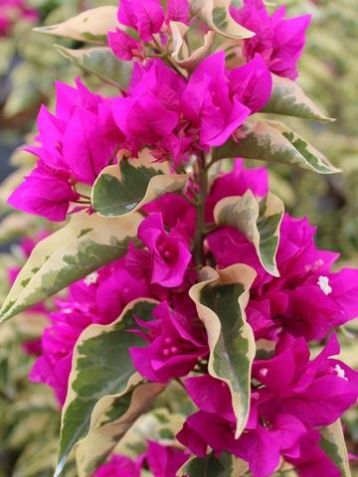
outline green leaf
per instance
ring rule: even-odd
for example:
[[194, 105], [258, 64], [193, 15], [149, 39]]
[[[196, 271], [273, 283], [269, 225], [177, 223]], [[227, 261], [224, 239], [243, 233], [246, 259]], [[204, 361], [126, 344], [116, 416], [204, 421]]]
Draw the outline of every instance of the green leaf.
[[263, 112], [271, 113], [309, 119], [330, 122], [335, 120], [324, 115], [309, 97], [307, 97], [299, 85], [295, 81], [274, 75], [272, 75], [273, 79], [273, 86], [272, 95], [269, 102], [264, 109]]
[[140, 214], [133, 214], [129, 217], [113, 219], [104, 219], [94, 214], [89, 216], [85, 211], [73, 215], [69, 223], [63, 228], [40, 242], [33, 250], [27, 262], [19, 274], [0, 311], [0, 317], [2, 321], [10, 318], [31, 306], [56, 293], [104, 265], [113, 261], [122, 256], [126, 252], [129, 242], [135, 238], [141, 218]]
[[75, 40], [91, 43], [99, 43], [106, 44], [107, 36], [108, 32], [119, 26], [117, 19], [117, 6], [102, 6], [100, 7], [88, 10], [66, 21], [56, 25], [39, 27], [34, 29], [34, 31]]
[[141, 415], [146, 411], [156, 397], [162, 392], [165, 387], [164, 385], [153, 383], [142, 384], [124, 394], [104, 397], [97, 403], [92, 413], [91, 421], [88, 435], [78, 443], [76, 450], [77, 469], [79, 477], [91, 477], [93, 473], [105, 460], [118, 444], [129, 429], [137, 419]]
[[203, 458], [193, 458], [179, 470], [179, 476], [194, 477], [239, 477], [245, 474], [248, 468], [247, 464], [231, 455], [223, 452], [219, 457], [215, 457], [213, 453]]
[[78, 49], [72, 49], [66, 48], [60, 45], [55, 45], [55, 47], [60, 54], [65, 58], [85, 72], [93, 75], [117, 88], [126, 88], [128, 85], [132, 70], [130, 62], [120, 62], [108, 47], [98, 47]]
[[[56, 477], [60, 476], [70, 453], [75, 444], [87, 434], [90, 428], [92, 415], [98, 402], [108, 396], [110, 400], [116, 394], [116, 399], [125, 394], [135, 385], [139, 383], [141, 379], [135, 371], [129, 352], [129, 348], [141, 346], [145, 343], [142, 338], [128, 331], [135, 327], [135, 321], [137, 317], [145, 321], [152, 319], [152, 311], [156, 303], [149, 300], [137, 300], [127, 306], [117, 321], [109, 325], [93, 325], [87, 328], [81, 335], [76, 345], [70, 378], [68, 395], [62, 413], [62, 420], [59, 459], [55, 474]], [[104, 407], [102, 402], [96, 410], [94, 418], [99, 419], [98, 412], [108, 408], [106, 399]], [[100, 422], [111, 417], [105, 415]]]
[[325, 428], [321, 432], [321, 440], [320, 445], [322, 449], [333, 462], [334, 462], [341, 472], [341, 477], [351, 477], [348, 455], [341, 423], [341, 421], [339, 420]]
[[92, 206], [100, 215], [105, 217], [124, 216], [137, 210], [145, 204], [166, 193], [176, 191], [182, 189], [186, 183], [188, 178], [186, 175], [169, 175], [169, 166], [165, 163], [154, 163], [152, 157], [145, 153], [137, 159], [121, 159], [119, 165], [111, 166], [105, 168], [97, 179], [92, 190]]
[[317, 150], [304, 139], [286, 125], [280, 122], [274, 121], [248, 121], [245, 125], [236, 132], [235, 136], [231, 139], [223, 146], [214, 150], [213, 159], [218, 160], [226, 158], [234, 158], [240, 156], [249, 159], [253, 159], [279, 163], [298, 167], [323, 174], [333, 174], [341, 171], [335, 167]]
[[202, 273], [206, 276], [203, 281], [193, 286], [189, 293], [196, 306], [199, 317], [203, 322], [207, 332], [210, 352], [208, 369], [210, 375], [227, 383], [229, 387], [232, 397], [233, 410], [237, 418], [236, 437], [240, 436], [246, 425], [250, 409], [251, 375], [252, 364], [255, 354], [255, 343], [253, 331], [246, 320], [245, 310], [249, 297], [249, 290], [256, 275], [253, 269], [245, 265], [234, 265], [223, 270], [216, 271], [210, 268], [205, 268]]
[[254, 196], [250, 189], [242, 196], [225, 198], [216, 205], [214, 213], [215, 221], [218, 225], [225, 225], [234, 227], [241, 231], [255, 247], [260, 262], [266, 271], [274, 276], [279, 276], [279, 272], [277, 268], [276, 255], [279, 243], [279, 232], [284, 213], [284, 204], [278, 197], [273, 194], [268, 194], [266, 198], [260, 200]]
[[254, 37], [254, 33], [237, 23], [231, 16], [229, 11], [231, 3], [231, 0], [190, 0], [190, 6], [192, 13], [200, 18], [208, 25], [210, 29], [223, 36], [230, 39], [242, 39]]

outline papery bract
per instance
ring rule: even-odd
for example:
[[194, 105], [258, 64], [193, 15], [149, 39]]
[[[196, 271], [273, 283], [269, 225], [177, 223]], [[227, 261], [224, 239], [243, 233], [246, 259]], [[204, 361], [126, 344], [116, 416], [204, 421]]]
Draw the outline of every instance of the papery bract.
[[149, 441], [146, 455], [146, 459], [149, 467], [152, 472], [154, 477], [176, 477], [177, 472], [180, 468], [188, 459], [189, 453], [183, 450], [173, 447], [162, 445], [154, 441]]
[[146, 463], [154, 477], [176, 477], [177, 471], [185, 462], [188, 458], [188, 453], [175, 447], [164, 445], [154, 441], [148, 441], [147, 451], [134, 460], [122, 455], [113, 455], [109, 461], [98, 469], [93, 477], [140, 477]]
[[103, 464], [95, 473], [93, 477], [140, 477], [141, 475], [142, 459], [138, 459], [137, 461], [134, 461], [128, 457], [121, 455], [114, 455], [111, 459], [107, 464]]
[[199, 358], [207, 355], [208, 351], [204, 332], [201, 322], [193, 316], [187, 317], [175, 311], [170, 309], [167, 303], [163, 302], [154, 309], [153, 314], [156, 319], [152, 321], [144, 323], [138, 322], [139, 326], [142, 326], [143, 331], [143, 335], [149, 342], [148, 346], [137, 348], [131, 348], [130, 353], [135, 367], [144, 377], [154, 382], [167, 382], [171, 379], [187, 375], [193, 369]]
[[144, 66], [138, 66], [135, 71], [127, 97], [113, 99], [112, 108], [114, 118], [118, 127], [126, 137], [126, 146], [135, 152], [146, 146], [159, 147], [170, 143], [170, 138], [174, 130], [179, 125], [180, 111], [180, 97], [185, 85], [184, 81], [180, 76], [170, 69], [161, 61], [161, 60], [157, 59], [149, 62]]
[[120, 59], [126, 61], [130, 61], [137, 57], [142, 57], [143, 53], [143, 49], [141, 43], [137, 40], [132, 37], [127, 33], [117, 28], [115, 32], [110, 32], [108, 35], [108, 43], [112, 50], [115, 55]]
[[164, 229], [163, 218], [160, 213], [155, 213], [148, 216], [140, 225], [138, 229], [138, 237], [148, 248], [152, 262], [152, 271], [151, 282], [169, 288], [181, 286], [184, 279], [184, 275], [191, 260], [191, 254], [189, 250], [188, 245], [184, 237], [173, 228], [168, 234]]
[[190, 11], [189, 0], [167, 0], [167, 6], [166, 21], [168, 22], [172, 21], [187, 24], [189, 23], [190, 15]]
[[152, 40], [153, 35], [160, 31], [164, 21], [165, 15], [164, 10], [161, 5], [160, 0], [121, 0], [118, 13], [118, 18], [119, 22], [134, 29], [138, 32], [141, 39], [148, 42]]
[[224, 143], [237, 128], [242, 125], [250, 113], [249, 109], [237, 99], [231, 96], [225, 68], [225, 56], [223, 52], [219, 52], [205, 59], [197, 68], [191, 76], [182, 98], [183, 115], [192, 122], [195, 127], [199, 129], [200, 143], [203, 146], [218, 146]]
[[272, 89], [272, 80], [270, 72], [260, 54], [255, 54], [254, 58], [246, 64], [230, 71], [229, 75], [230, 89], [233, 96], [250, 109], [252, 113], [262, 110], [270, 98]]
[[142, 208], [148, 213], [162, 213], [164, 226], [170, 229], [173, 228], [189, 240], [194, 239], [196, 220], [196, 208], [190, 203], [188, 199], [177, 193], [168, 193], [148, 204]]
[[38, 165], [23, 184], [19, 187], [9, 199], [9, 203], [21, 210], [43, 216], [51, 220], [58, 221], [65, 220], [71, 201], [76, 201], [79, 197], [72, 187], [78, 182], [91, 185], [104, 167], [112, 163], [115, 159], [115, 153], [122, 136], [117, 129], [117, 135], [113, 134], [114, 123], [110, 116], [110, 112], [104, 99], [88, 90], [78, 79], [74, 88], [62, 83], [57, 83], [57, 102], [55, 114], [50, 113], [44, 105], [39, 112], [38, 123], [39, 134], [37, 138], [39, 145], [28, 147], [28, 151], [39, 157]]
[[256, 53], [260, 53], [272, 72], [291, 79], [295, 79], [298, 75], [297, 70], [297, 63], [302, 53], [305, 43], [305, 32], [309, 25], [311, 16], [307, 15], [290, 19], [285, 19], [286, 10], [283, 6], [276, 10], [272, 16], [269, 15], [262, 0], [245, 0], [243, 8], [239, 9], [232, 7], [231, 14], [237, 22], [255, 33], [254, 37], [244, 40], [244, 54], [247, 60], [254, 58]]
[[33, 170], [10, 196], [7, 202], [14, 207], [28, 213], [42, 216], [53, 221], [64, 221], [66, 218], [71, 201], [75, 201], [80, 197], [73, 189], [69, 180], [60, 173], [46, 167], [40, 162], [39, 166]]

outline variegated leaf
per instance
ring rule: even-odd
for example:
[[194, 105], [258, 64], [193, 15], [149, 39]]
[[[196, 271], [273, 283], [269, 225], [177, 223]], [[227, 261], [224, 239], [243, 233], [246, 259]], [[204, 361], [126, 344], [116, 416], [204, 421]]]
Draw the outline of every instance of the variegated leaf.
[[210, 52], [214, 42], [215, 32], [210, 31], [204, 35], [203, 44], [190, 54], [189, 50], [184, 38], [188, 30], [188, 26], [179, 22], [171, 22], [170, 26], [172, 34], [173, 44], [173, 49], [172, 56], [176, 63], [182, 68], [190, 72], [192, 72], [196, 67]]
[[254, 37], [254, 33], [250, 31], [235, 21], [230, 14], [229, 10], [231, 4], [231, 0], [190, 0], [190, 6], [193, 13], [199, 17], [208, 25], [210, 29], [227, 38], [242, 39]]
[[116, 88], [124, 88], [128, 86], [132, 70], [130, 62], [120, 62], [108, 47], [97, 47], [77, 49], [72, 49], [66, 48], [60, 45], [55, 45], [55, 47], [60, 54], [65, 58], [85, 72], [93, 75]]
[[333, 174], [341, 171], [335, 167], [328, 161], [326, 157], [300, 136], [286, 125], [280, 122], [274, 121], [248, 121], [244, 126], [237, 131], [234, 137], [223, 146], [214, 150], [213, 156], [214, 160], [218, 160], [226, 158], [232, 158], [240, 156], [249, 159], [253, 159], [280, 163], [298, 167], [323, 174]]
[[264, 112], [297, 117], [308, 119], [323, 121], [334, 121], [334, 119], [328, 117], [320, 111], [320, 110], [311, 99], [307, 97], [301, 88], [296, 82], [286, 78], [278, 76], [273, 74], [273, 88], [270, 100], [262, 112]]
[[104, 169], [94, 184], [92, 191], [92, 205], [99, 215], [106, 217], [123, 216], [130, 214], [139, 209], [145, 204], [166, 193], [181, 190], [185, 185], [189, 176], [174, 174], [170, 175], [170, 169], [168, 163], [160, 163], [154, 162], [152, 157], [147, 151], [140, 154], [139, 158], [133, 159], [121, 159], [118, 165], [110, 166]]
[[341, 422], [340, 420], [336, 421], [336, 422], [325, 428], [321, 432], [321, 440], [320, 445], [322, 449], [327, 455], [335, 464], [341, 472], [341, 477], [351, 477], [351, 474], [349, 464], [348, 454], [347, 450]]
[[247, 266], [238, 264], [225, 269], [216, 271], [210, 268], [204, 268], [203, 273], [205, 279], [192, 287], [189, 294], [196, 306], [199, 317], [203, 322], [207, 332], [210, 352], [208, 369], [210, 375], [227, 383], [232, 396], [233, 409], [237, 418], [236, 437], [240, 436], [247, 422], [250, 408], [251, 374], [252, 363], [255, 355], [255, 342], [253, 332], [246, 320], [245, 310], [249, 297], [249, 290], [256, 276], [255, 271]]
[[279, 276], [279, 272], [277, 268], [276, 255], [279, 243], [279, 232], [284, 213], [284, 204], [278, 197], [270, 193], [264, 199], [258, 200], [249, 189], [243, 196], [223, 198], [216, 206], [214, 213], [216, 223], [219, 225], [226, 225], [234, 227], [241, 231], [255, 247], [260, 262], [265, 270], [273, 276]]
[[[55, 475], [60, 477], [70, 453], [76, 443], [87, 435], [91, 425], [103, 425], [106, 419], [117, 417], [117, 409], [113, 409], [106, 415], [102, 416], [102, 411], [106, 413], [108, 409], [108, 400], [117, 399], [127, 394], [133, 386], [139, 384], [141, 378], [135, 371], [129, 352], [130, 347], [142, 346], [145, 342], [137, 334], [128, 332], [135, 327], [135, 319], [139, 318], [144, 321], [152, 320], [152, 310], [157, 304], [151, 300], [143, 299], [130, 303], [115, 322], [109, 325], [92, 325], [83, 332], [77, 342], [72, 363], [68, 394], [63, 408], [59, 457]], [[106, 398], [97, 408], [96, 405], [102, 398]], [[91, 424], [91, 415], [95, 411], [94, 415]]]
[[0, 311], [0, 320], [6, 320], [19, 313], [25, 309], [58, 292], [77, 280], [82, 278], [104, 265], [113, 261], [124, 254], [130, 241], [135, 239], [141, 216], [135, 213], [130, 216], [111, 220], [102, 218], [94, 214], [89, 216], [85, 211], [73, 215], [70, 221], [66, 226], [37, 244], [17, 278]]
[[178, 475], [182, 477], [240, 477], [247, 473], [248, 466], [245, 462], [232, 455], [223, 452], [219, 457], [215, 457], [213, 453], [203, 458], [192, 458], [180, 469]]
[[107, 33], [119, 26], [117, 19], [117, 6], [103, 6], [85, 11], [74, 17], [67, 20], [62, 23], [50, 26], [45, 26], [33, 29], [38, 32], [71, 39], [85, 42], [106, 44], [107, 37]]
[[131, 390], [123, 395], [107, 396], [101, 399], [96, 405], [92, 413], [91, 421], [89, 431], [86, 437], [78, 443], [76, 450], [76, 456], [78, 475], [80, 477], [91, 477], [98, 466], [104, 462], [139, 416], [145, 412], [153, 401], [163, 390], [165, 386], [160, 384], [149, 383], [140, 385], [133, 390]]

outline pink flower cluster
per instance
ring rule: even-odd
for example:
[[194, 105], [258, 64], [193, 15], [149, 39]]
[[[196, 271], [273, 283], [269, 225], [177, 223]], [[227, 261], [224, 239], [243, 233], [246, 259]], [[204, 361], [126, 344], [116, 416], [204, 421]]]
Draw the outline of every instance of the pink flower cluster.
[[[77, 183], [91, 185], [104, 167], [114, 163], [119, 149], [127, 149], [135, 155], [144, 147], [150, 147], [154, 156], [159, 160], [171, 159], [176, 167], [190, 156], [213, 146], [222, 145], [244, 122], [249, 115], [261, 109], [268, 101], [271, 91], [271, 79], [267, 68], [259, 55], [246, 65], [230, 71], [226, 70], [224, 53], [220, 52], [205, 59], [187, 82], [158, 59], [149, 60], [144, 66], [136, 65], [131, 84], [127, 96], [110, 99], [105, 99], [91, 92], [77, 79], [76, 89], [61, 83], [57, 83], [57, 106], [54, 115], [43, 106], [38, 117], [39, 145], [27, 149], [39, 158], [37, 166], [9, 198], [9, 204], [28, 213], [33, 213], [55, 221], [65, 220], [71, 204], [78, 207], [81, 197], [76, 188]], [[263, 84], [259, 91], [255, 91], [256, 80]]]
[[[235, 440], [235, 419], [227, 385], [206, 375], [185, 379], [188, 394], [200, 410], [189, 418], [177, 438], [195, 455], [204, 456], [209, 446], [217, 453], [224, 451], [230, 452], [248, 461], [253, 477], [266, 477], [272, 474], [282, 457], [300, 469], [300, 476], [310, 476], [311, 467], [338, 477], [339, 472], [319, 447], [319, 428], [334, 422], [356, 401], [358, 394], [358, 374], [331, 356], [339, 355], [339, 345], [334, 335], [320, 356], [310, 361], [307, 341], [319, 342], [330, 336], [334, 329], [354, 318], [358, 307], [358, 270], [349, 269], [332, 273], [331, 268], [338, 254], [317, 249], [314, 240], [315, 229], [309, 225], [306, 219], [298, 220], [286, 215], [281, 228], [281, 239], [277, 257], [281, 277], [272, 277], [260, 265], [253, 245], [235, 228], [221, 227], [208, 235], [207, 258], [213, 257], [218, 267], [225, 267], [234, 263], [245, 263], [254, 268], [257, 274], [247, 310], [248, 318], [258, 340], [263, 339], [276, 343], [275, 350], [268, 359], [257, 358], [254, 364], [251, 413], [247, 428], [240, 439]], [[58, 302], [58, 310], [51, 314], [52, 324], [42, 337], [43, 351], [32, 372], [32, 379], [49, 383], [55, 389], [61, 403], [65, 397], [73, 348], [80, 332], [93, 322], [108, 323], [115, 319], [126, 304], [138, 297], [151, 297], [163, 302], [155, 308], [153, 322], [142, 322], [138, 316], [138, 332], [148, 344], [130, 350], [134, 365], [145, 378], [153, 382], [165, 383], [175, 378], [187, 376], [208, 353], [206, 334], [188, 297], [188, 290], [196, 280], [196, 274], [179, 255], [188, 256], [195, 226], [195, 208], [180, 194], [168, 194], [146, 206], [149, 217], [143, 220], [139, 233], [146, 248], [130, 248], [126, 257], [71, 287], [68, 298]], [[245, 169], [239, 159], [233, 171], [219, 176], [213, 183], [207, 201], [207, 225], [211, 224], [213, 206], [224, 197], [243, 194], [250, 189], [259, 197], [266, 195], [268, 189], [266, 168]], [[258, 466], [257, 454], [262, 457]]]
[[[91, 185], [103, 168], [115, 162], [118, 149], [127, 149], [135, 155], [145, 146], [151, 148], [154, 156], [159, 160], [170, 160], [175, 168], [191, 156], [223, 144], [245, 121], [250, 115], [262, 109], [270, 98], [272, 85], [270, 70], [278, 74], [291, 77], [304, 44], [304, 33], [309, 21], [309, 17], [287, 20], [283, 19], [284, 12], [281, 8], [271, 19], [260, 0], [247, 2], [241, 10], [232, 10], [233, 16], [256, 32], [254, 39], [244, 41], [244, 51], [248, 60], [247, 64], [230, 70], [226, 69], [224, 52], [215, 53], [204, 60], [187, 80], [159, 59], [142, 58], [143, 62], [135, 62], [132, 80], [125, 96], [111, 99], [101, 97], [91, 92], [77, 79], [75, 88], [57, 83], [57, 107], [54, 115], [43, 106], [38, 117], [39, 145], [29, 148], [39, 159], [37, 166], [8, 200], [15, 208], [56, 221], [64, 220], [69, 210], [77, 210], [83, 201], [76, 185], [83, 184]], [[189, 11], [187, 0], [169, 0], [166, 13], [158, 0], [122, 1], [118, 16], [121, 23], [137, 31], [142, 42], [154, 41], [153, 35], [162, 32], [162, 42], [165, 47], [168, 21], [189, 22]], [[133, 59], [131, 55], [118, 53], [118, 45], [125, 46], [124, 35], [130, 43], [138, 40], [119, 30], [109, 35], [109, 41], [115, 53], [123, 59]], [[142, 45], [131, 45], [129, 49], [139, 51]]]
[[38, 13], [35, 9], [28, 7], [26, 0], [1, 0], [0, 17], [0, 38], [9, 36], [12, 28], [16, 22], [16, 21], [23, 20], [30, 22], [35, 22], [39, 19]]
[[[129, 349], [135, 369], [149, 382], [163, 383], [182, 378], [189, 397], [199, 410], [188, 418], [177, 438], [194, 456], [204, 457], [211, 449], [217, 455], [226, 451], [248, 462], [253, 477], [268, 477], [278, 468], [282, 459], [297, 467], [300, 477], [316, 475], [339, 477], [339, 470], [320, 448], [320, 429], [333, 423], [356, 401], [358, 394], [358, 375], [335, 357], [340, 352], [335, 330], [358, 315], [358, 271], [349, 268], [333, 272], [337, 254], [319, 249], [314, 242], [315, 229], [304, 219], [295, 219], [287, 214], [282, 222], [277, 258], [280, 277], [269, 275], [260, 263], [254, 245], [237, 228], [214, 225], [213, 212], [216, 204], [225, 197], [242, 196], [249, 190], [259, 199], [268, 195], [268, 174], [265, 168], [245, 169], [241, 160], [236, 160], [232, 171], [219, 174], [209, 185], [200, 211], [198, 206], [196, 166], [200, 168], [200, 158], [226, 142], [245, 122], [249, 116], [262, 110], [271, 96], [273, 73], [293, 79], [297, 76], [296, 67], [303, 48], [309, 17], [286, 19], [283, 7], [270, 16], [261, 0], [245, 0], [242, 9], [232, 8], [232, 17], [257, 35], [242, 42], [242, 53], [247, 63], [228, 69], [224, 51], [217, 51], [201, 61], [191, 74], [186, 75], [158, 55], [158, 50], [165, 49], [170, 37], [169, 21], [192, 24], [187, 0], [169, 0], [165, 9], [159, 0], [122, 0], [118, 13], [118, 21], [129, 29], [109, 33], [109, 44], [120, 59], [135, 61], [129, 88], [117, 97], [104, 98], [90, 91], [78, 79], [74, 88], [64, 84], [57, 84], [57, 102], [55, 114], [42, 107], [39, 115], [37, 144], [28, 149], [38, 157], [37, 166], [11, 196], [9, 202], [19, 209], [57, 221], [64, 220], [68, 214], [85, 207], [91, 211], [88, 196], [79, 192], [91, 187], [104, 167], [117, 163], [122, 149], [135, 157], [146, 147], [158, 161], [168, 161], [173, 171], [191, 167], [197, 159], [188, 187], [181, 193], [168, 193], [144, 206], [141, 211], [144, 217], [138, 229], [137, 239], [122, 258], [69, 287], [67, 296], [56, 299], [56, 307], [49, 315], [50, 324], [42, 336], [41, 352], [31, 372], [31, 379], [53, 387], [60, 404], [65, 401], [74, 347], [82, 331], [94, 323], [111, 324], [129, 302], [137, 298], [150, 298], [159, 301], [149, 322], [136, 317], [135, 333], [143, 338], [143, 346]], [[206, 373], [209, 350], [207, 334], [189, 294], [190, 288], [199, 281], [198, 269], [206, 264], [219, 269], [238, 263], [250, 265], [256, 273], [247, 308], [248, 321], [254, 332], [258, 350], [251, 380], [251, 412], [243, 434], [235, 439], [236, 420], [228, 385]], [[180, 451], [149, 442], [147, 453], [136, 461], [117, 455], [99, 470], [95, 477], [139, 475], [143, 465], [148, 466], [156, 477], [173, 477], [187, 456]], [[309, 344], [327, 344], [316, 358], [311, 359]], [[199, 265], [195, 252], [199, 226], [203, 260]], [[270, 354], [264, 354], [260, 348], [262, 342], [271, 344]]]
[[[253, 377], [256, 383], [253, 387], [250, 416], [245, 432], [237, 441], [234, 436], [236, 424], [229, 391], [226, 384], [207, 376], [193, 377], [185, 379], [185, 387], [200, 411], [190, 416], [177, 438], [196, 455], [205, 456], [209, 445], [218, 455], [223, 451], [229, 452], [249, 463], [251, 473], [255, 477], [267, 477], [273, 474], [279, 465], [282, 456], [286, 462], [292, 463], [302, 477], [316, 475], [340, 477], [340, 471], [321, 450], [319, 428], [333, 423], [351, 406], [356, 402], [358, 390], [358, 374], [336, 359], [331, 359], [341, 351], [334, 335], [319, 356], [310, 361], [308, 345], [303, 338], [296, 339], [289, 335], [283, 335], [276, 345], [275, 355], [268, 359], [257, 359], [254, 364]], [[312, 473], [314, 467], [316, 474]]]
[[264, 4], [263, 0], [244, 0], [244, 6], [239, 9], [232, 7], [231, 12], [234, 19], [239, 23], [255, 33], [254, 37], [244, 41], [244, 54], [247, 60], [253, 58], [255, 54], [260, 53], [268, 66], [272, 72], [278, 75], [292, 79], [296, 79], [298, 75], [297, 68], [297, 63], [303, 51], [305, 44], [305, 33], [310, 23], [311, 17], [307, 15], [289, 19], [285, 18], [286, 10], [284, 5], [277, 9], [272, 16], [269, 15]]

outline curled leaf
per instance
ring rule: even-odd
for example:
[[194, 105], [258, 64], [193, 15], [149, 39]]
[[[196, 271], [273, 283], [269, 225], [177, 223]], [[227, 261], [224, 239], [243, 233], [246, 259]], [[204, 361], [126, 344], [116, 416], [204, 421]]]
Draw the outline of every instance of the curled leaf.
[[205, 268], [203, 272], [206, 276], [203, 281], [193, 286], [189, 293], [196, 306], [198, 315], [204, 324], [208, 335], [208, 341], [210, 352], [208, 368], [210, 375], [227, 383], [231, 393], [234, 412], [237, 418], [236, 437], [240, 436], [245, 427], [249, 415], [251, 386], [251, 368], [255, 353], [255, 344], [254, 335], [251, 326], [247, 323], [245, 311], [249, 297], [249, 290], [255, 278], [256, 274], [253, 269], [245, 265], [238, 264], [225, 269], [216, 271], [210, 268]]
[[249, 189], [243, 196], [235, 197], [228, 197], [221, 200], [216, 206], [214, 212], [215, 220], [218, 225], [226, 225], [234, 227], [241, 231], [255, 247], [260, 262], [265, 270], [274, 276], [279, 276], [279, 272], [277, 268], [276, 255], [279, 243], [279, 232], [284, 213], [284, 204], [278, 197], [273, 194], [269, 193], [267, 197], [261, 200], [255, 197]]
[[187, 175], [170, 174], [169, 164], [164, 163], [153, 162], [153, 158], [144, 152], [139, 158], [126, 160], [122, 159], [118, 165], [106, 167], [97, 179], [92, 190], [92, 205], [99, 215], [106, 217], [125, 216], [139, 209], [145, 204], [166, 193], [181, 190], [185, 185], [188, 179]]
[[203, 45], [195, 50], [191, 54], [189, 51], [188, 46], [184, 39], [188, 29], [187, 25], [177, 22], [171, 22], [170, 27], [172, 32], [173, 44], [173, 48], [172, 57], [180, 67], [190, 72], [192, 72], [196, 67], [210, 52], [214, 42], [215, 33], [212, 30], [205, 34]]
[[254, 33], [237, 23], [232, 17], [229, 11], [231, 3], [231, 0], [190, 0], [190, 5], [192, 12], [204, 21], [208, 25], [210, 29], [227, 38], [242, 39], [254, 37]]

